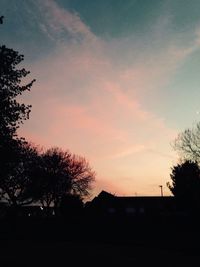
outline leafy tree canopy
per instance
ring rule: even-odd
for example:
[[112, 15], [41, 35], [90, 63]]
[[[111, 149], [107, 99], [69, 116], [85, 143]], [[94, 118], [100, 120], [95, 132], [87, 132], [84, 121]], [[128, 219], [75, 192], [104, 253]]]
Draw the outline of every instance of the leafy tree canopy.
[[31, 203], [36, 200], [29, 194], [29, 189], [31, 185], [32, 181], [31, 182], [32, 175], [31, 175], [33, 171], [36, 167], [38, 156], [38, 152], [36, 148], [30, 144], [26, 142], [20, 142], [20, 140], [16, 140], [12, 139], [12, 144], [6, 148], [6, 150], [4, 154], [4, 158], [0, 161], [0, 196], [2, 200], [8, 202], [12, 206], [18, 206]]
[[[31, 107], [30, 105], [26, 105], [20, 101], [18, 97], [23, 93], [30, 90], [35, 80], [33, 80], [25, 85], [22, 80], [30, 73], [24, 68], [20, 68], [19, 65], [23, 60], [24, 56], [19, 54], [18, 52], [6, 47], [5, 45], [1, 45], [0, 48], [0, 195], [1, 199], [6, 200], [12, 205], [22, 204], [27, 202], [27, 196], [25, 200], [25, 193], [29, 178], [28, 177], [28, 170], [30, 167], [30, 163], [33, 159], [36, 152], [34, 148], [25, 141], [25, 139], [17, 137], [17, 130], [19, 126], [24, 120], [28, 119]], [[0, 24], [3, 24], [3, 15], [0, 18]]]
[[22, 95], [22, 93], [28, 90], [29, 91], [32, 85], [35, 80], [32, 80], [29, 84], [22, 85], [22, 79], [26, 77], [30, 72], [24, 69], [25, 68], [20, 69], [16, 67], [24, 60], [24, 56], [13, 50], [4, 46], [0, 46], [0, 132], [1, 136], [9, 135], [10, 136], [14, 136], [19, 125], [25, 120], [29, 118], [29, 115], [31, 106], [20, 103], [17, 99], [18, 96]]
[[171, 185], [168, 181], [167, 185], [170, 190], [175, 197], [183, 204], [187, 206], [189, 205], [196, 206], [200, 204], [200, 170], [198, 165], [197, 162], [194, 162], [187, 160], [185, 162], [178, 164], [177, 165], [172, 167], [172, 171], [170, 175], [172, 181]]
[[72, 154], [68, 151], [64, 151], [58, 148], [51, 148], [46, 151], [40, 155], [40, 160], [37, 165], [34, 176], [33, 183], [31, 187], [32, 193], [42, 204], [44, 207], [48, 207], [53, 206], [57, 208], [60, 204], [64, 196], [69, 195], [77, 195], [82, 199], [90, 194], [91, 185], [95, 178], [95, 172], [91, 168], [85, 158]]

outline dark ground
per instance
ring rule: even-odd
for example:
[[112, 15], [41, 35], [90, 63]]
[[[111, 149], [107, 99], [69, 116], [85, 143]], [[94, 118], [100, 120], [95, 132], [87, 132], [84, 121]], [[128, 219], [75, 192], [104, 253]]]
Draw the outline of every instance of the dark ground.
[[113, 221], [81, 221], [81, 217], [73, 221], [38, 221], [29, 220], [5, 222], [1, 223], [0, 232], [1, 236], [0, 243], [0, 267], [9, 266], [74, 266], [167, 266], [171, 267], [176, 266], [200, 266], [200, 252], [199, 248], [200, 238], [200, 232], [198, 229], [198, 221], [193, 218], [184, 223], [182, 220], [174, 221], [149, 220], [135, 222], [129, 220], [125, 222]]
[[181, 249], [177, 249], [151, 246], [151, 244], [145, 245], [127, 244], [111, 244], [79, 242], [62, 242], [56, 241], [50, 242], [38, 241], [10, 240], [8, 241], [1, 242], [1, 266], [164, 266], [199, 266], [200, 258], [199, 252], [193, 251], [188, 252]]

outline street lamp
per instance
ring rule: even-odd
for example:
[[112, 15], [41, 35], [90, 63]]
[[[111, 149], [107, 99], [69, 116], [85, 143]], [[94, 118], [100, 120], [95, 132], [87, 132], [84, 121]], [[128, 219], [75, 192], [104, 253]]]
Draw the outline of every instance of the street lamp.
[[163, 187], [164, 186], [160, 185], [159, 186], [161, 190], [161, 195], [163, 198]]

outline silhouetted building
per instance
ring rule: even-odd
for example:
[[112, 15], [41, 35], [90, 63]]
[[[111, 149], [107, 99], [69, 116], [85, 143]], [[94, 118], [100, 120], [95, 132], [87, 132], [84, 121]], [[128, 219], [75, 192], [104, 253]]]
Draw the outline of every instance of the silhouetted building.
[[91, 201], [86, 204], [86, 208], [93, 214], [97, 214], [107, 216], [143, 216], [164, 215], [168, 215], [175, 212], [175, 201], [174, 197], [170, 196], [165, 196], [159, 197], [161, 196], [116, 196], [109, 193], [103, 190], [100, 194]]

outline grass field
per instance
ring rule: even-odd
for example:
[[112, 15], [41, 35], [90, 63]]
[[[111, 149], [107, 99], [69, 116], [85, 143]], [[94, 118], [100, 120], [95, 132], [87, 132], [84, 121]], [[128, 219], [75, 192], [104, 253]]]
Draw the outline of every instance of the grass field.
[[199, 221], [194, 219], [186, 223], [182, 222], [181, 220], [177, 222], [173, 220], [163, 222], [158, 220], [138, 222], [130, 221], [121, 223], [110, 221], [105, 223], [101, 222], [75, 220], [74, 222], [48, 220], [46, 221], [40, 221], [24, 220], [16, 222], [6, 222], [0, 224], [0, 267], [9, 266], [15, 267], [24, 266], [30, 267], [49, 266], [61, 267], [70, 266], [85, 266], [89, 267], [102, 266], [143, 266], [148, 267], [152, 266], [171, 267], [195, 267], [200, 265], [200, 257], [199, 242], [200, 238]]
[[127, 244], [109, 244], [103, 243], [71, 242], [61, 241], [63, 242], [55, 241], [49, 242], [41, 241], [13, 240], [1, 241], [1, 259], [0, 266], [28, 266], [74, 266], [164, 266], [162, 267], [171, 266], [199, 266], [200, 259], [200, 255], [196, 250], [192, 251], [188, 251], [181, 248], [169, 248], [161, 246], [151, 246], [150, 244], [146, 245]]

